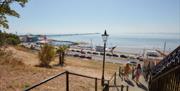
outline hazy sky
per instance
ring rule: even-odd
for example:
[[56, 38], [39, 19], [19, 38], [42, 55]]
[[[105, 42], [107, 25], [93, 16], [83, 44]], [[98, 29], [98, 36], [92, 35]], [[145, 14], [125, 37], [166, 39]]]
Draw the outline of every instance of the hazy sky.
[[22, 7], [15, 5], [11, 5], [21, 14], [21, 18], [8, 17], [9, 22], [10, 26], [9, 32], [13, 32], [17, 31], [19, 33], [31, 33], [35, 34], [37, 33], [46, 34], [51, 33], [49, 34], [66, 33], [77, 33], [96, 32], [103, 33], [104, 30], [107, 29], [108, 33], [112, 34], [129, 33], [180, 33], [180, 0], [29, 0], [25, 8], [20, 8]]

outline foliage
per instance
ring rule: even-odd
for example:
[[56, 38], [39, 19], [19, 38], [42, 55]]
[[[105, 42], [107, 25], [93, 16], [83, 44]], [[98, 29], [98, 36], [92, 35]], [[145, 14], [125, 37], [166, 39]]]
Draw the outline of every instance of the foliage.
[[65, 53], [68, 49], [68, 46], [64, 45], [63, 46], [59, 46], [59, 47], [57, 51], [57, 52], [59, 55], [59, 65], [63, 65], [64, 63], [65, 57]]
[[6, 16], [11, 16], [18, 17], [19, 19], [20, 16], [16, 11], [11, 8], [12, 7], [11, 4], [16, 3], [17, 3], [21, 6], [23, 7], [26, 5], [24, 4], [28, 2], [28, 0], [0, 0], [0, 27], [7, 28], [8, 29], [9, 28], [7, 18]]
[[6, 44], [9, 45], [16, 45], [20, 43], [20, 40], [18, 36], [13, 34], [5, 33], [0, 33], [0, 47]]
[[40, 66], [45, 67], [50, 67], [50, 65], [49, 65], [51, 61], [53, 61], [55, 57], [55, 52], [54, 47], [47, 44], [45, 44], [44, 46], [43, 44], [43, 48], [42, 46], [40, 51], [39, 52], [39, 56], [38, 54], [40, 62]]

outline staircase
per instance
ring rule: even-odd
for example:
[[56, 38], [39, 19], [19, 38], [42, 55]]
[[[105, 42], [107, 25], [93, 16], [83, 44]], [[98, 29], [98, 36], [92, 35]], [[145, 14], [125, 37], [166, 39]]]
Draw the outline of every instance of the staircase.
[[136, 82], [135, 81], [131, 79], [131, 74], [128, 79], [129, 80], [124, 80], [120, 74], [119, 76], [119, 72], [118, 74], [114, 74], [114, 76], [112, 80], [110, 80], [109, 85], [109, 91], [148, 91], [148, 84], [145, 80], [143, 76], [140, 77], [140, 80], [141, 84], [136, 84]]
[[157, 65], [152, 69], [151, 74], [149, 86], [149, 91], [180, 91], [180, 46], [178, 47], [172, 52], [167, 56]]

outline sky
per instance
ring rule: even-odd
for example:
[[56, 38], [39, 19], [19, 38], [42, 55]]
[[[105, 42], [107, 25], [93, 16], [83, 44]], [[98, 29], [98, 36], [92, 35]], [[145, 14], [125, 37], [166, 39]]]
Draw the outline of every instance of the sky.
[[16, 32], [20, 33], [45, 34], [56, 34], [79, 33], [92, 33], [94, 32], [103, 33], [105, 28], [109, 34], [138, 33], [180, 33], [180, 0], [30, 0], [23, 9], [17, 4], [10, 5], [18, 11], [21, 16], [20, 18], [8, 17], [10, 28], [6, 31], [14, 33]]

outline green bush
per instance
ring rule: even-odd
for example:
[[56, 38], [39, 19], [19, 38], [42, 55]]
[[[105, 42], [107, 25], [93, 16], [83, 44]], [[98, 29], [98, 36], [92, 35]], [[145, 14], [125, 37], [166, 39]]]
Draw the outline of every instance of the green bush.
[[44, 46], [43, 44], [43, 48], [42, 46], [40, 52], [39, 50], [39, 54], [38, 57], [39, 55], [40, 65], [42, 67], [50, 67], [50, 65], [49, 65], [51, 61], [53, 61], [55, 57], [55, 52], [54, 47], [47, 44], [45, 44]]
[[18, 36], [13, 34], [7, 33], [0, 33], [0, 46], [2, 46], [6, 44], [9, 45], [16, 45], [20, 43], [20, 40]]
[[7, 38], [6, 43], [10, 45], [15, 45], [19, 44], [20, 41], [12, 37], [8, 37], [10, 38]]

